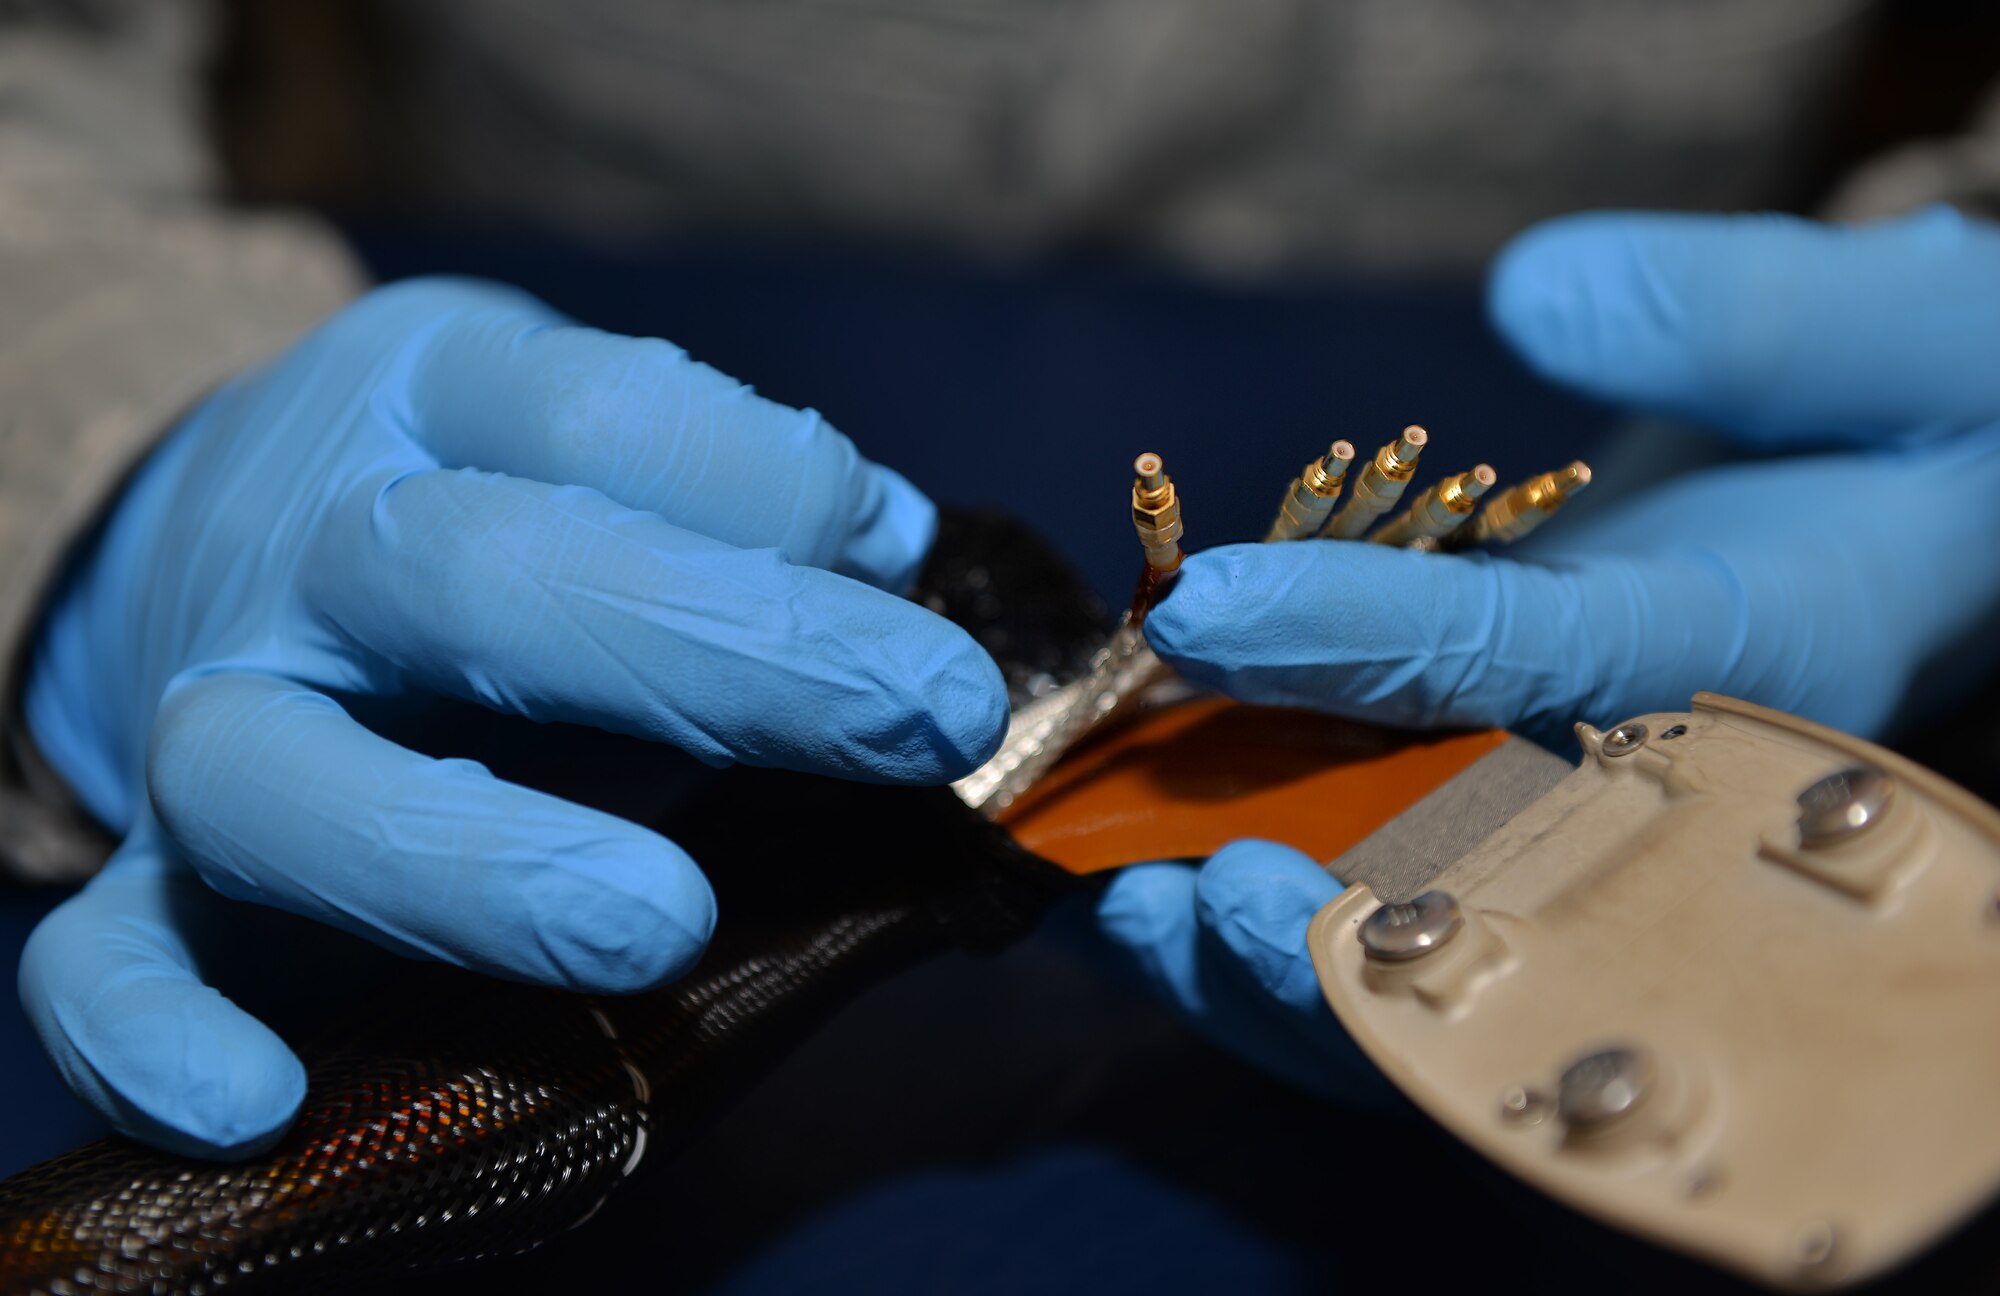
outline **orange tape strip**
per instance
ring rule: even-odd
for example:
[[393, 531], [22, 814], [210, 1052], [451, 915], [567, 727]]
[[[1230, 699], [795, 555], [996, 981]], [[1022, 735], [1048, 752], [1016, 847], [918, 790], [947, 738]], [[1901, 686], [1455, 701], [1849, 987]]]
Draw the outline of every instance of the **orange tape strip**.
[[1388, 731], [1310, 712], [1252, 707], [1206, 697], [1162, 710], [1113, 731], [1075, 751], [999, 819], [1022, 845], [1074, 873], [1085, 874], [1148, 860], [1205, 857], [1234, 839], [1256, 837], [1287, 843], [1321, 861], [1330, 861], [1506, 739], [1500, 730], [1442, 735]]

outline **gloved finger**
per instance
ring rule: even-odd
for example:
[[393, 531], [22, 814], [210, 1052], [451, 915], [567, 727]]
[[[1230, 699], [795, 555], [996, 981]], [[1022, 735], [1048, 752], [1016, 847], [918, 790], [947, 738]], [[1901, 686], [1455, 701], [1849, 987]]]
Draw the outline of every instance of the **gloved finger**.
[[202, 981], [197, 943], [225, 929], [234, 908], [174, 861], [149, 818], [129, 836], [97, 878], [40, 923], [23, 950], [19, 973], [20, 1000], [46, 1051], [72, 1091], [124, 1135], [183, 1155], [227, 1159], [250, 1155], [273, 1143], [292, 1121], [305, 1093], [303, 1066], [275, 1033]]
[[147, 764], [148, 790], [161, 824], [179, 854], [216, 891], [308, 917], [397, 951], [508, 978], [592, 992], [629, 994], [667, 982], [694, 964], [713, 929], [716, 907], [705, 878], [679, 847], [633, 823], [498, 780], [474, 762], [425, 758], [373, 734], [327, 697], [287, 682], [244, 672], [185, 676], [170, 687], [155, 722]]
[[1729, 693], [1864, 735], [1880, 732], [1930, 651], [1968, 635], [2000, 600], [2000, 563], [1908, 560], [1987, 551], [1987, 502], [2000, 487], [2000, 433], [1990, 432], [1903, 454], [1780, 460], [1719, 469], [1678, 480], [1595, 529], [1569, 538], [1549, 565], [1337, 543], [1229, 547], [1191, 556], [1174, 591], [1146, 620], [1151, 644], [1189, 679], [1252, 702], [1312, 707], [1399, 727], [1499, 726], [1559, 744], [1578, 717], [1611, 724], [1632, 714], [1683, 707], [1699, 689]]
[[[902, 477], [867, 460], [819, 415], [771, 402], [663, 340], [624, 337], [574, 325], [520, 295], [482, 288], [485, 300], [461, 301], [429, 345], [410, 382], [415, 436], [445, 465], [483, 468], [533, 480], [590, 487], [627, 506], [656, 513], [676, 525], [742, 547], [774, 547], [795, 563], [824, 567], [897, 591], [912, 581], [935, 535], [935, 508]], [[410, 290], [466, 296], [468, 285], [432, 282]]]
[[436, 470], [367, 483], [308, 563], [314, 604], [349, 636], [431, 688], [536, 719], [573, 721], [670, 743], [714, 764], [735, 760], [877, 781], [941, 782], [964, 775], [986, 758], [1004, 731], [1008, 705], [998, 668], [965, 632], [910, 602], [825, 571], [787, 564], [774, 550], [743, 550], [699, 536], [589, 491], [464, 470]]
[[[1708, 619], [1681, 622], [1671, 633], [1652, 634], [1647, 596], [1680, 573], [1682, 564], [1636, 560], [1592, 573], [1534, 567], [1483, 557], [1444, 557], [1370, 545], [1312, 543], [1292, 546], [1233, 546], [1191, 556], [1172, 595], [1148, 617], [1145, 630], [1155, 650], [1189, 680], [1255, 703], [1309, 707], [1398, 727], [1494, 726], [1533, 729], [1540, 723], [1586, 713], [1609, 655], [1627, 665], [1639, 686], [1668, 687], [1660, 677], [1705, 646], [1701, 634], [1715, 629]], [[1703, 612], [1734, 606], [1711, 587]], [[1589, 627], [1619, 626], [1614, 642]]]
[[1939, 207], [1893, 221], [1844, 228], [1778, 215], [1735, 216], [1599, 213], [1554, 219], [1521, 234], [1497, 259], [1489, 281], [1488, 312], [1503, 336], [1543, 375], [1611, 402], [1682, 416], [1730, 430], [1755, 446], [1872, 441], [1964, 430], [2000, 419], [2000, 367], [1990, 363], [1991, 339], [2000, 333], [2000, 228]]
[[1373, 1071], [1341, 1029], [1324, 1000], [1306, 946], [1306, 930], [1314, 914], [1341, 891], [1340, 883], [1310, 858], [1284, 845], [1254, 840], [1231, 843], [1198, 869], [1180, 864], [1150, 864], [1128, 868], [1115, 877], [1097, 903], [1098, 929], [1135, 972], [1209, 1038], [1261, 1067], [1304, 1088], [1334, 1096], [1367, 1096]]

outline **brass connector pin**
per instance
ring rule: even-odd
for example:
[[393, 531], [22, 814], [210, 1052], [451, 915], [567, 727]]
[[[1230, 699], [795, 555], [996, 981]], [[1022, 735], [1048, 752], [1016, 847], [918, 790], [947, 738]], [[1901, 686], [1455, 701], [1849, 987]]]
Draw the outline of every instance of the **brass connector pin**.
[[1174, 585], [1183, 556], [1181, 508], [1176, 490], [1158, 453], [1148, 452], [1136, 457], [1131, 495], [1133, 524], [1146, 554], [1128, 616], [1096, 652], [1082, 675], [1027, 701], [1013, 711], [1000, 749], [980, 767], [951, 785], [963, 803], [993, 819], [1028, 792], [1063, 755], [1109, 719], [1120, 707], [1172, 673], [1151, 648], [1142, 629], [1147, 614]]
[[1478, 499], [1490, 490], [1498, 479], [1489, 465], [1481, 464], [1469, 471], [1445, 478], [1420, 494], [1408, 510], [1391, 520], [1368, 539], [1373, 543], [1406, 547], [1422, 540], [1436, 540], [1450, 534], [1472, 518]]
[[1166, 473], [1161, 455], [1146, 451], [1134, 461], [1135, 478], [1132, 489], [1132, 510], [1134, 527], [1145, 552], [1147, 565], [1155, 572], [1165, 573], [1177, 570], [1183, 558], [1180, 541], [1184, 531], [1179, 500], [1172, 479]]
[[1413, 425], [1404, 429], [1398, 439], [1384, 446], [1360, 472], [1347, 502], [1329, 521], [1320, 535], [1334, 539], [1351, 539], [1359, 536], [1382, 515], [1395, 506], [1406, 488], [1429, 434], [1421, 427]]
[[1459, 540], [1465, 545], [1509, 543], [1521, 539], [1546, 521], [1569, 499], [1589, 485], [1591, 478], [1590, 469], [1583, 461], [1576, 461], [1562, 469], [1537, 476], [1489, 499], [1472, 523], [1455, 534], [1450, 547], [1460, 547]]
[[1306, 465], [1290, 484], [1276, 517], [1264, 538], [1266, 543], [1296, 540], [1317, 534], [1336, 504], [1355, 454], [1352, 444], [1344, 439], [1333, 442], [1326, 455]]

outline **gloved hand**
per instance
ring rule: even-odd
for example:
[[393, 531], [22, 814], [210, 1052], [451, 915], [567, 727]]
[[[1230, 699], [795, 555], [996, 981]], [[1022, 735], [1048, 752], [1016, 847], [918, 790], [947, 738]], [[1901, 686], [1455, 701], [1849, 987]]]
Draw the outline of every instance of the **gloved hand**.
[[235, 1156], [268, 1144], [292, 1118], [303, 1093], [302, 1068], [276, 1033], [203, 983], [259, 925], [246, 899], [318, 920], [396, 951], [515, 979], [612, 994], [668, 982], [698, 958], [715, 921], [713, 897], [696, 864], [670, 842], [627, 821], [496, 779], [476, 763], [422, 757], [362, 727], [337, 697], [392, 711], [444, 695], [536, 721], [570, 721], [674, 745], [713, 765], [739, 761], [876, 781], [945, 782], [973, 769], [1001, 739], [1008, 707], [998, 669], [967, 635], [891, 592], [909, 583], [935, 532], [929, 501], [817, 418], [767, 401], [666, 344], [585, 330], [515, 290], [465, 281], [419, 281], [371, 293], [265, 368], [236, 379], [199, 407], [148, 460], [43, 620], [25, 692], [31, 735], [86, 806], [125, 837], [107, 869], [36, 931], [22, 959], [20, 993], [41, 1038], [71, 1087], [127, 1134], [191, 1154]]
[[[1842, 230], [1784, 217], [1593, 215], [1556, 220], [1526, 233], [1501, 255], [1489, 283], [1489, 313], [1503, 336], [1541, 373], [1606, 400], [1710, 424], [1761, 457], [1684, 475], [1589, 518], [1559, 516], [1516, 553], [1442, 557], [1349, 542], [1227, 547], [1191, 556], [1173, 593], [1146, 623], [1151, 644], [1186, 677], [1251, 702], [1304, 706], [1402, 727], [1501, 726], [1563, 744], [1575, 720], [1611, 725], [1633, 714], [1682, 708], [1702, 688], [1764, 703], [1868, 737], [1884, 731], [1920, 685], [1940, 689], [1994, 669], [1990, 641], [1975, 642], [2000, 614], [2000, 548], [1991, 519], [2000, 484], [2000, 229], [1939, 209], [1894, 222]], [[1137, 869], [1116, 881], [1101, 901], [1102, 931], [1147, 966], [1162, 991], [1226, 1042], [1235, 1028], [1200, 988], [1216, 959], [1248, 971], [1301, 1026], [1290, 1039], [1260, 1038], [1251, 1054], [1286, 1075], [1312, 1071], [1335, 1022], [1303, 989], [1305, 920], [1333, 891], [1259, 846], [1220, 852], [1196, 880]], [[1241, 850], [1253, 850], [1264, 867], [1243, 868]]]
[[1317, 911], [1341, 892], [1341, 885], [1319, 864], [1295, 849], [1270, 841], [1244, 840], [1227, 845], [1198, 868], [1174, 862], [1135, 865], [1120, 871], [1095, 901], [1094, 923], [1112, 967], [1163, 997], [1211, 1040], [1301, 1088], [1351, 1102], [1382, 1105], [1393, 1091], [1331, 1017], [1306, 950], [1306, 930]]

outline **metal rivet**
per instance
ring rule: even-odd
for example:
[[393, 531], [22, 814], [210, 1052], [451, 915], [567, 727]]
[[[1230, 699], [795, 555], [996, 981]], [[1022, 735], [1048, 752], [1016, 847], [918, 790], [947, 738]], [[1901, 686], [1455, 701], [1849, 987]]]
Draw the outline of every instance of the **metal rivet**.
[[1677, 739], [1684, 736], [1688, 731], [1686, 724], [1675, 724], [1664, 731], [1660, 736], [1662, 741]]
[[1551, 1104], [1546, 1095], [1523, 1086], [1513, 1086], [1503, 1092], [1499, 1105], [1502, 1118], [1512, 1124], [1527, 1126], [1540, 1124], [1547, 1116]]
[[1647, 726], [1637, 722], [1628, 722], [1617, 727], [1605, 734], [1601, 742], [1601, 750], [1604, 755], [1613, 757], [1626, 755], [1644, 745], [1649, 733]]
[[1557, 1112], [1566, 1123], [1577, 1129], [1596, 1129], [1620, 1119], [1637, 1107], [1653, 1086], [1652, 1062], [1642, 1050], [1617, 1046], [1589, 1054], [1572, 1063], [1563, 1073], [1558, 1088]]
[[1798, 795], [1801, 847], [1817, 848], [1845, 841], [1879, 821], [1894, 797], [1895, 781], [1880, 768], [1861, 766], [1842, 770], [1818, 780]]
[[1802, 1227], [1794, 1237], [1792, 1244], [1792, 1257], [1801, 1267], [1811, 1270], [1824, 1270], [1830, 1268], [1838, 1258], [1840, 1247], [1840, 1233], [1836, 1226], [1825, 1220], [1815, 1220]]
[[1359, 939], [1369, 957], [1384, 961], [1397, 962], [1419, 957], [1447, 943], [1463, 926], [1463, 916], [1456, 898], [1444, 891], [1432, 890], [1404, 903], [1383, 905], [1369, 915], [1359, 929]]

